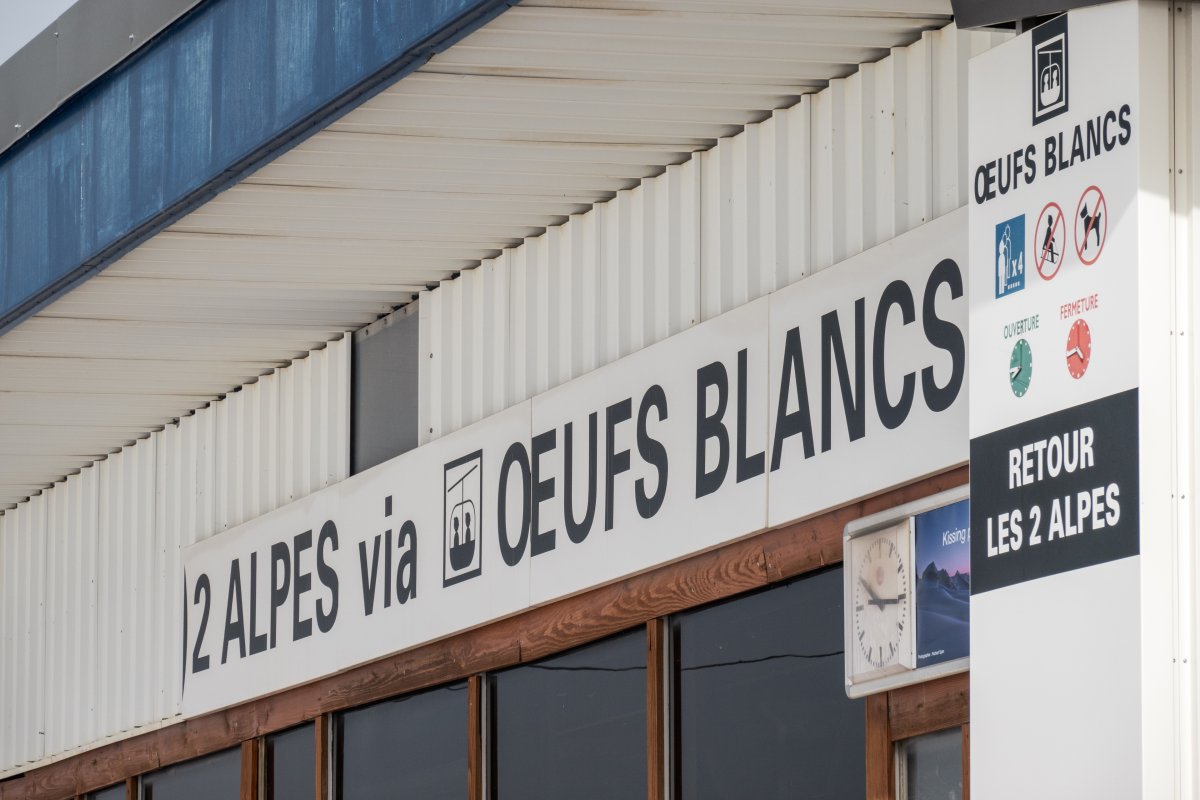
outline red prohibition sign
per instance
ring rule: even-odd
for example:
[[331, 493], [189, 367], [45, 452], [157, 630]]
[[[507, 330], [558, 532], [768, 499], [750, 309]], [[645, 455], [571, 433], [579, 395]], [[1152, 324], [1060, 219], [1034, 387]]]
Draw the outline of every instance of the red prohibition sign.
[[[1035, 265], [1039, 275], [1048, 281], [1054, 278], [1061, 266], [1064, 255], [1066, 240], [1065, 222], [1061, 208], [1057, 203], [1051, 201], [1044, 206], [1036, 219], [1033, 241], [1035, 245]], [[1048, 211], [1054, 214], [1047, 224], [1042, 223], [1048, 216]]]
[[[1076, 218], [1074, 228], [1076, 253], [1083, 265], [1092, 265], [1099, 257], [1105, 244], [1108, 221], [1108, 212], [1105, 197], [1097, 185], [1090, 185], [1081, 195], [1076, 211]], [[1088, 247], [1089, 240], [1095, 242], [1094, 253], [1090, 258], [1084, 254]], [[1089, 203], [1089, 196], [1094, 198]]]

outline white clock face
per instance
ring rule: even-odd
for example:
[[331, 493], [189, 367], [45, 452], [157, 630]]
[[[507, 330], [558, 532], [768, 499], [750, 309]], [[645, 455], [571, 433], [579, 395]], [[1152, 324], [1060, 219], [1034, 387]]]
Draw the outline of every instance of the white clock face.
[[911, 665], [911, 608], [908, 541], [903, 528], [892, 528], [853, 540], [851, 574], [853, 583], [851, 589], [853, 626], [852, 635], [854, 674], [894, 671]]

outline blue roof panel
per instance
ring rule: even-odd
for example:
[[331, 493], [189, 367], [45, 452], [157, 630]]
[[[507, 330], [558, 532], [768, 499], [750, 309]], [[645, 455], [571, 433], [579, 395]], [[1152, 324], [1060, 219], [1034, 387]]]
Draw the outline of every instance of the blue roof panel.
[[510, 5], [517, 0], [207, 0], [129, 59], [85, 89], [0, 157], [0, 329], [1, 333], [227, 186], [328, 123]]

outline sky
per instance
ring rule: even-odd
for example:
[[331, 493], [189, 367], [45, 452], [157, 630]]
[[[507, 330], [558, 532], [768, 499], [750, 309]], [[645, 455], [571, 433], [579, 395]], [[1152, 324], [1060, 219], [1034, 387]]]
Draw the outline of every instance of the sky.
[[950, 576], [957, 571], [970, 574], [970, 553], [969, 538], [950, 537], [955, 542], [948, 546], [943, 546], [942, 532], [958, 530], [964, 531], [968, 528], [967, 521], [968, 509], [967, 500], [954, 505], [933, 511], [918, 518], [916, 546], [917, 576], [923, 571], [930, 561], [935, 561], [939, 568], [945, 569]]
[[0, 63], [6, 61], [37, 34], [48, 26], [77, 0], [0, 0]]

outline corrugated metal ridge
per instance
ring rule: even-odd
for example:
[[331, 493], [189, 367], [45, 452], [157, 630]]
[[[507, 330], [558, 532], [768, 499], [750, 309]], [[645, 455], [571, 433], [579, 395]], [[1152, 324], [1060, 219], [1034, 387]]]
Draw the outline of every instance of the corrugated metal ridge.
[[420, 368], [419, 444], [425, 444], [831, 266], [962, 207], [968, 200], [966, 133], [967, 62], [973, 56], [1007, 39], [1008, 33], [960, 30], [951, 25], [932, 31], [812, 93], [673, 165], [537, 234], [420, 293]]
[[[55, 147], [56, 126], [85, 113], [87, 105], [101, 102], [100, 94], [146, 65], [188, 24], [217, 8], [256, 0], [208, 0], [167, 28], [151, 43], [61, 106], [30, 134], [0, 156], [0, 270], [0, 335], [101, 270], [161, 230], [286, 151], [313, 135], [426, 62], [434, 54], [449, 47], [520, 0], [460, 0], [461, 12], [445, 17], [379, 68], [365, 73], [310, 112], [300, 115], [249, 150], [223, 164], [213, 163], [199, 184], [169, 200], [160, 184], [158, 201], [152, 213], [109, 232], [94, 219], [96, 241], [88, 254], [57, 276], [50, 261], [55, 242], [48, 189], [44, 217], [33, 220], [46, 228], [39, 254], [36, 242], [15, 240], [13, 219], [18, 207], [36, 202], [27, 196], [14, 203], [6, 197], [10, 190], [19, 191], [20, 175], [11, 175], [17, 162], [37, 149], [44, 150], [45, 174], [25, 181], [26, 186], [40, 178], [46, 185], [55, 186], [51, 149]], [[24, 296], [12, 297], [13, 272], [40, 258], [47, 274], [41, 284]], [[83, 188], [67, 178], [62, 192], [83, 192]], [[414, 0], [397, 12], [413, 16], [419, 3]], [[166, 147], [159, 168], [164, 183], [168, 173]], [[315, 7], [321, 0], [292, 0]], [[422, 4], [443, 7], [452, 4], [429, 1]], [[100, 201], [94, 201], [89, 212], [94, 217]], [[220, 142], [209, 140], [208, 147], [214, 151]], [[37, 209], [21, 212], [34, 219]], [[208, 112], [217, 111], [215, 96]], [[102, 154], [91, 154], [90, 159], [99, 161]], [[129, 206], [135, 200], [130, 189]]]

